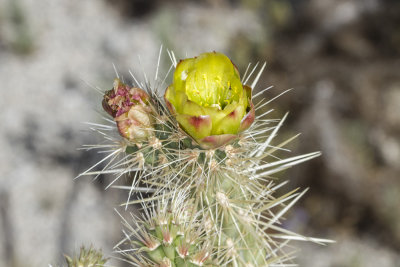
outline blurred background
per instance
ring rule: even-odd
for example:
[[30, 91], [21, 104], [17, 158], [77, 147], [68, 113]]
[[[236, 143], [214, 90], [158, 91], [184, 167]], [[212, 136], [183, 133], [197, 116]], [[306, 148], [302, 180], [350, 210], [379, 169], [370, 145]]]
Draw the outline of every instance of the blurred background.
[[[201, 1], [162, 0], [0, 0], [0, 116], [2, 124], [0, 130], [0, 266], [44, 266], [62, 263], [62, 253], [70, 254], [82, 244], [94, 244], [108, 254], [120, 238], [120, 220], [112, 209], [126, 198], [117, 190], [105, 190], [107, 176], [94, 181], [89, 177], [72, 179], [102, 157], [97, 153], [76, 150], [84, 144], [91, 144], [99, 141], [82, 122], [100, 122], [101, 95], [90, 87], [109, 89], [115, 76], [113, 62], [120, 74], [129, 80], [129, 69], [142, 79], [142, 69], [150, 76], [154, 75], [160, 45], [173, 50], [179, 58], [213, 50], [226, 53], [243, 73], [248, 63], [267, 62], [267, 66], [255, 91], [274, 85], [264, 97], [271, 98], [290, 88], [294, 90], [280, 97], [268, 107], [276, 109], [271, 118], [280, 118], [287, 110], [291, 113], [278, 138], [284, 139], [301, 131], [301, 136], [289, 145], [294, 154], [322, 150], [323, 156], [281, 174], [281, 179], [291, 179], [285, 191], [295, 187], [310, 188], [306, 195], [287, 216], [286, 227], [306, 235], [335, 239], [337, 244], [325, 246], [299, 242], [298, 262], [300, 266], [317, 267], [400, 267], [400, 4], [398, 0], [228, 0]], [[162, 57], [161, 72], [166, 73], [170, 63], [165, 52]], [[114, 261], [115, 266], [124, 266]]]

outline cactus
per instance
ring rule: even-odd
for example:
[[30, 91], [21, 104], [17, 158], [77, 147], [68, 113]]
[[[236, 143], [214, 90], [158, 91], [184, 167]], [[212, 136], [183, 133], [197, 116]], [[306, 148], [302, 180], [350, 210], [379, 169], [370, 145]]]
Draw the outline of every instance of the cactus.
[[180, 191], [176, 191], [172, 198], [165, 196], [155, 202], [149, 203], [142, 203], [144, 214], [141, 219], [131, 213], [132, 221], [130, 224], [125, 218], [123, 221], [126, 231], [126, 237], [119, 243], [128, 243], [132, 250], [144, 252], [148, 257], [139, 259], [134, 255], [121, 251], [133, 264], [138, 263], [144, 266], [194, 266], [213, 266], [211, 260], [211, 247], [206, 237], [209, 232], [207, 229], [204, 219], [191, 202], [187, 202], [188, 196], [188, 192]]
[[[173, 65], [176, 69], [173, 82], [165, 91], [165, 101], [159, 91], [158, 65], [154, 83], [139, 83], [134, 76], [135, 86], [126, 85], [117, 79], [112, 90], [105, 92], [103, 107], [115, 120], [106, 119], [107, 125], [92, 124], [93, 128], [107, 138], [107, 144], [85, 146], [89, 149], [99, 149], [109, 155], [80, 175], [99, 175], [105, 173], [115, 174], [115, 178], [108, 186], [128, 190], [128, 197], [124, 206], [141, 203], [141, 217], [131, 213], [131, 219], [122, 218], [125, 238], [115, 247], [133, 266], [285, 266], [292, 266], [293, 253], [288, 243], [293, 240], [300, 240], [326, 243], [330, 240], [303, 237], [282, 227], [283, 215], [307, 192], [297, 189], [280, 196], [275, 196], [277, 190], [287, 182], [277, 182], [273, 175], [295, 165], [319, 156], [319, 152], [281, 159], [273, 154], [278, 150], [285, 150], [285, 146], [297, 136], [276, 145], [272, 143], [287, 116], [279, 120], [268, 118], [270, 111], [255, 116], [255, 112], [259, 111], [272, 100], [258, 99], [263, 91], [253, 96], [251, 92], [256, 85], [265, 66], [255, 67], [241, 79], [238, 70], [225, 55], [218, 53], [205, 53], [196, 58], [183, 60], [178, 65], [173, 53], [168, 51]], [[122, 175], [131, 175], [131, 185], [116, 185]], [[95, 170], [103, 162], [107, 162], [103, 169]], [[132, 195], [139, 195], [139, 199], [132, 199]], [[119, 129], [120, 136], [113, 134]]]
[[80, 250], [79, 256], [76, 256], [72, 258], [66, 255], [65, 254], [65, 259], [68, 267], [89, 267], [104, 266], [108, 260], [108, 259], [104, 258], [102, 253], [103, 252], [95, 250], [92, 246], [88, 249], [83, 246], [82, 246]]

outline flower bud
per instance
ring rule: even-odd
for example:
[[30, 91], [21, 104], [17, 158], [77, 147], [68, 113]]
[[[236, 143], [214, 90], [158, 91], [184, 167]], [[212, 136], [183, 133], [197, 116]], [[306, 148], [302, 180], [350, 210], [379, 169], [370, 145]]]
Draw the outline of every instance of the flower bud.
[[210, 53], [204, 53], [197, 57], [185, 59], [180, 61], [176, 68], [173, 79], [173, 83], [168, 87], [165, 93], [165, 100], [170, 111], [174, 114], [182, 129], [194, 139], [198, 142], [200, 146], [207, 149], [211, 148], [215, 148], [225, 144], [236, 138], [238, 133], [248, 128], [254, 120], [254, 107], [251, 101], [251, 88], [241, 84], [239, 73], [237, 69], [230, 59], [221, 53], [212, 52]]
[[133, 87], [131, 88], [125, 84], [121, 83], [119, 79], [115, 79], [114, 84], [114, 88], [105, 93], [102, 104], [105, 111], [115, 118], [120, 135], [131, 141], [138, 142], [146, 140], [153, 132], [153, 119], [152, 110], [149, 102], [150, 98], [148, 94], [142, 89]]

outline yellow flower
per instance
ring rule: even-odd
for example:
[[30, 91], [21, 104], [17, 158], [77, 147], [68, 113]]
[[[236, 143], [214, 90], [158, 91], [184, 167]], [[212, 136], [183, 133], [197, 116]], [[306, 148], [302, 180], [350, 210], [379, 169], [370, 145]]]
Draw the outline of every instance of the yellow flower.
[[234, 139], [238, 133], [248, 128], [254, 120], [254, 109], [251, 99], [251, 88], [241, 83], [238, 70], [228, 57], [220, 53], [212, 52], [210, 53], [204, 53], [199, 56], [194, 58], [190, 58], [180, 61], [176, 68], [173, 78], [173, 82], [167, 89], [164, 96], [168, 107], [175, 116], [182, 129], [194, 139], [204, 148], [215, 148], [225, 144]]

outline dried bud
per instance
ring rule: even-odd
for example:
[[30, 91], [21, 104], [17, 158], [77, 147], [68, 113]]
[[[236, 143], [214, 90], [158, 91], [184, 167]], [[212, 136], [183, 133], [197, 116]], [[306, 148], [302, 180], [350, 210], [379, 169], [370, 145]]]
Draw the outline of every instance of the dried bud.
[[153, 132], [153, 121], [152, 110], [149, 103], [150, 97], [143, 89], [133, 87], [131, 88], [125, 84], [121, 83], [119, 79], [115, 79], [114, 84], [114, 88], [105, 93], [102, 104], [105, 111], [115, 118], [120, 135], [131, 141], [140, 142], [146, 140]]

